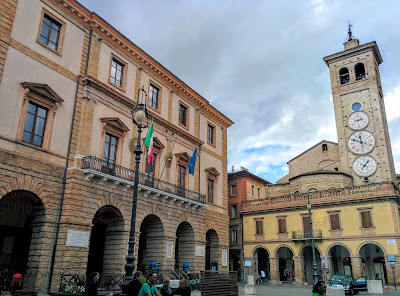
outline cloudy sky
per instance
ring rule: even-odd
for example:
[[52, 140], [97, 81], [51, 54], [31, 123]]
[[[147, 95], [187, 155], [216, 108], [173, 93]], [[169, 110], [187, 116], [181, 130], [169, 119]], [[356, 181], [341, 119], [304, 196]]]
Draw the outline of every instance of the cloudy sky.
[[347, 22], [351, 20], [355, 37], [362, 43], [377, 41], [384, 61], [380, 68], [393, 151], [397, 173], [400, 173], [400, 37], [399, 1], [347, 1], [301, 0], [283, 1], [239, 0], [149, 0], [143, 1], [121, 0], [79, 0], [83, 5], [94, 11], [200, 94], [235, 123], [228, 131], [228, 171], [234, 165], [236, 171], [241, 166], [247, 167], [251, 172], [271, 182], [275, 182], [287, 173], [287, 161], [322, 140], [337, 141], [328, 68], [323, 61], [323, 57], [343, 50], [343, 43], [347, 35]]

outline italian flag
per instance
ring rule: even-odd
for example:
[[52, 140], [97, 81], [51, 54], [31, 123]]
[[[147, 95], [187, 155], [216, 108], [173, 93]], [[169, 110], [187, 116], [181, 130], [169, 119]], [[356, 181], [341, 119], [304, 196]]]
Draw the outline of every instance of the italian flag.
[[144, 145], [148, 147], [148, 155], [147, 153], [148, 164], [152, 163], [154, 159], [153, 150], [153, 122], [150, 127], [147, 135], [144, 141]]

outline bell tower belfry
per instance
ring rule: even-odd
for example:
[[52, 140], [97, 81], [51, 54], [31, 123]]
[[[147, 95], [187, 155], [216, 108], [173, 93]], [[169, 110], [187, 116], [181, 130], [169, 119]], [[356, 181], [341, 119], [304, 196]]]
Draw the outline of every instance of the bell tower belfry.
[[380, 79], [379, 66], [383, 61], [377, 45], [375, 41], [360, 45], [359, 40], [353, 38], [349, 23], [348, 39], [344, 44], [344, 51], [324, 57], [325, 62], [329, 68], [330, 74], [335, 116], [338, 139], [340, 159], [340, 166], [342, 171], [353, 176], [355, 186], [362, 185], [367, 183], [390, 182], [396, 183], [396, 178], [388, 128], [384, 103], [383, 93]]

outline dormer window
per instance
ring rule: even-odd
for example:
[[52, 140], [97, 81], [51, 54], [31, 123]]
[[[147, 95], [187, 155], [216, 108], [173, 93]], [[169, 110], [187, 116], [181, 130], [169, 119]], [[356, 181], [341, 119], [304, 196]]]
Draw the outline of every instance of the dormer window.
[[355, 76], [357, 81], [360, 80], [362, 80], [366, 78], [365, 72], [365, 68], [363, 64], [362, 63], [358, 63], [355, 67]]
[[346, 68], [342, 68], [339, 72], [340, 80], [340, 84], [346, 84], [350, 82], [349, 73], [348, 69]]
[[322, 151], [327, 151], [328, 149], [328, 148], [327, 144], [322, 144]]

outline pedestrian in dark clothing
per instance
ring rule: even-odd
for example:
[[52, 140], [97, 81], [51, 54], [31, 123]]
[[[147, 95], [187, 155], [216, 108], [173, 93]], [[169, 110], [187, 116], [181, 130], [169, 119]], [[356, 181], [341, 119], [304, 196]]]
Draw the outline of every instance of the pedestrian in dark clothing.
[[142, 286], [142, 282], [141, 282], [143, 274], [141, 271], [136, 271], [134, 275], [134, 276], [133, 280], [130, 283], [129, 282], [127, 295], [130, 296], [138, 296], [140, 290]]
[[176, 295], [185, 296], [191, 296], [191, 290], [190, 286], [187, 285], [187, 281], [185, 279], [181, 279], [180, 282], [179, 287], [174, 291], [173, 296], [178, 296]]
[[323, 281], [318, 281], [314, 286], [312, 292], [313, 292], [312, 296], [322, 296], [326, 294], [327, 286], [325, 282]]
[[170, 279], [167, 277], [165, 277], [163, 283], [164, 283], [160, 290], [161, 295], [164, 296], [172, 296], [174, 291], [175, 290], [170, 287]]
[[85, 296], [98, 296], [98, 283], [99, 277], [100, 277], [98, 272], [93, 272], [87, 282], [85, 290]]

